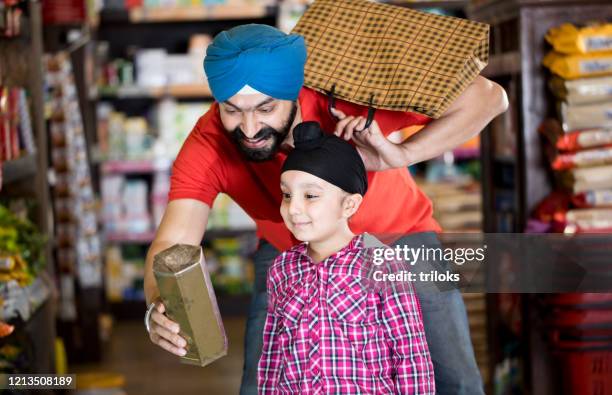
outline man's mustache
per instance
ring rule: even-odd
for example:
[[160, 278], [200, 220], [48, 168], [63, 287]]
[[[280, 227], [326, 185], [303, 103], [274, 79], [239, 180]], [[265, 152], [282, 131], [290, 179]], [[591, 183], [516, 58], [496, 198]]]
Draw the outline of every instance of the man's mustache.
[[279, 133], [273, 128], [269, 127], [265, 127], [260, 130], [256, 135], [251, 138], [247, 137], [242, 131], [239, 126], [233, 130], [236, 137], [240, 140], [253, 140], [266, 139], [277, 134]]

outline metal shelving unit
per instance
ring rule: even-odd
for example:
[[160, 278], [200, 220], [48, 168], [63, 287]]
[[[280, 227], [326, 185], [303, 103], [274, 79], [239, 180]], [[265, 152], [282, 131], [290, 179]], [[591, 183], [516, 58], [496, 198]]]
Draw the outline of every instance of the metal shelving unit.
[[[42, 60], [43, 55], [42, 32], [42, 6], [39, 0], [31, 0], [27, 2], [29, 16], [22, 21], [25, 32], [19, 39], [27, 43], [29, 68], [26, 88], [29, 92], [31, 121], [37, 149], [36, 153], [3, 163], [3, 184], [0, 196], [10, 198], [19, 197], [35, 199], [37, 204], [34, 221], [41, 233], [46, 234], [49, 240], [53, 240], [52, 214], [47, 176], [48, 175], [49, 161], [47, 150], [47, 135], [44, 114]], [[33, 354], [29, 373], [51, 374], [55, 372], [56, 303], [52, 289], [50, 295], [42, 305], [37, 307], [27, 322], [17, 326], [11, 336], [1, 340], [5, 342], [22, 332], [32, 341]], [[51, 248], [52, 243], [48, 243], [45, 250], [46, 272], [40, 273], [43, 277], [54, 278], [54, 263], [52, 259]], [[52, 286], [53, 281], [47, 281], [47, 285]], [[48, 390], [41, 393], [50, 393]]]

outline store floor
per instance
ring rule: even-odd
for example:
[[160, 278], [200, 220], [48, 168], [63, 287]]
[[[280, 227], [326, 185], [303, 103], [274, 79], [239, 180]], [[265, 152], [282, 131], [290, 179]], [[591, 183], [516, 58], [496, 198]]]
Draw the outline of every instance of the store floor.
[[245, 318], [239, 317], [228, 317], [223, 320], [229, 342], [229, 354], [205, 368], [181, 364], [176, 357], [151, 343], [141, 322], [133, 321], [116, 321], [109, 347], [105, 351], [103, 363], [98, 364], [70, 366], [71, 371], [77, 374], [85, 372], [119, 373], [125, 376], [126, 383], [124, 389], [128, 395], [155, 395], [159, 394], [194, 395], [238, 394], [243, 362], [243, 342]]

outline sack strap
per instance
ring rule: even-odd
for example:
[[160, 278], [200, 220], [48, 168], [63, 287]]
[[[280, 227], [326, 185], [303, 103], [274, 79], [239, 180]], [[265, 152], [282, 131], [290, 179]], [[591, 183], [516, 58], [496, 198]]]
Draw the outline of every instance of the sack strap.
[[[373, 107], [374, 101], [374, 94], [370, 95], [369, 105], [367, 119], [363, 129], [359, 130], [355, 130], [355, 132], [362, 132], [370, 127], [375, 115], [376, 108]], [[327, 92], [328, 96], [328, 104], [327, 108], [330, 115], [334, 120], [339, 121], [339, 118], [333, 114], [332, 109], [335, 109], [335, 90], [336, 84], [333, 84], [330, 91]]]

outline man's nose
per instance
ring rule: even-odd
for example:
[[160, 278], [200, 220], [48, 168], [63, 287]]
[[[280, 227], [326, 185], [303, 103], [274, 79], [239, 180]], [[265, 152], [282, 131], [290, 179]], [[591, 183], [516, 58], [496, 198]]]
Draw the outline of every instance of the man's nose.
[[254, 115], [251, 112], [247, 112], [243, 115], [241, 128], [244, 134], [247, 138], [252, 139], [259, 131], [259, 127]]

